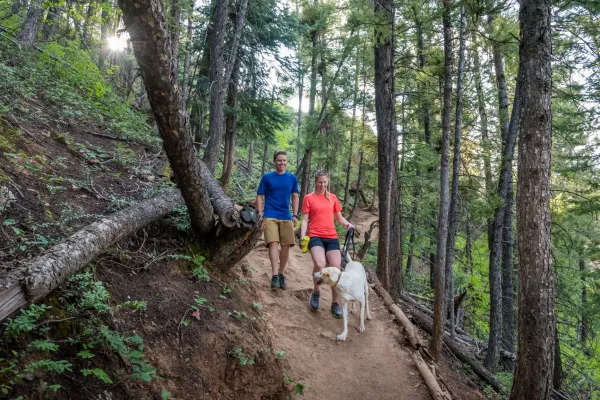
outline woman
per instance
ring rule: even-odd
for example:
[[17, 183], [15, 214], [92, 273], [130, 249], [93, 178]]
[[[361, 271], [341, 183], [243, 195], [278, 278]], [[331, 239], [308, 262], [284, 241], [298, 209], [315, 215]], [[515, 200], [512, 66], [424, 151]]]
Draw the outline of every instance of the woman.
[[[334, 216], [338, 223], [349, 229], [354, 226], [342, 216], [342, 208], [337, 196], [328, 191], [329, 175], [326, 170], [317, 170], [315, 177], [315, 188], [312, 194], [308, 194], [303, 198], [302, 212], [301, 237], [305, 237], [308, 227], [308, 234], [310, 238], [308, 245], [313, 261], [313, 274], [322, 270], [327, 265], [341, 269], [341, 257], [340, 246], [334, 222]], [[331, 313], [336, 318], [342, 318], [342, 311], [338, 301], [338, 295], [336, 289], [332, 287], [332, 298]], [[314, 312], [319, 309], [320, 290], [319, 286], [315, 282], [309, 305]]]

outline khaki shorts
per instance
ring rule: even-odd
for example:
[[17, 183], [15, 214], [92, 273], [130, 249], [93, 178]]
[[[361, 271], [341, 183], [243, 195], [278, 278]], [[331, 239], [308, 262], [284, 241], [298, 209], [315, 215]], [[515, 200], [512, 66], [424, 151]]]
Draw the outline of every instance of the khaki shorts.
[[266, 246], [272, 242], [278, 242], [282, 245], [288, 245], [295, 246], [294, 233], [294, 229], [293, 224], [291, 220], [282, 220], [270, 218], [264, 218], [264, 241]]

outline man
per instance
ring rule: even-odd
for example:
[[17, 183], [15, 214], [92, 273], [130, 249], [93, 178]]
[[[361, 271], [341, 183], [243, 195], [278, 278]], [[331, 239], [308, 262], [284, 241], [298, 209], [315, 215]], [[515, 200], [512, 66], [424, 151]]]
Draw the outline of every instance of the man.
[[[297, 215], [299, 202], [298, 183], [296, 176], [286, 171], [287, 163], [287, 156], [286, 151], [275, 151], [273, 159], [275, 166], [275, 171], [267, 173], [263, 176], [257, 191], [256, 205], [259, 219], [263, 219], [264, 235], [264, 241], [267, 246], [273, 274], [270, 288], [286, 290], [286, 285], [284, 273], [289, 256], [290, 247], [294, 245], [294, 228], [298, 219]], [[293, 215], [290, 214], [290, 196], [292, 204]]]

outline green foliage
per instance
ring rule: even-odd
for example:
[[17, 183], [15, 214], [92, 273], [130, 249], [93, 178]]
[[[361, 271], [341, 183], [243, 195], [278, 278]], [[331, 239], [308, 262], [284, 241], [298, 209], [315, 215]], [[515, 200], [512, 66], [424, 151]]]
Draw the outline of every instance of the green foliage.
[[22, 335], [30, 332], [37, 326], [36, 323], [38, 320], [50, 307], [43, 304], [39, 305], [33, 304], [26, 308], [20, 310], [20, 314], [14, 318], [9, 318], [4, 324], [6, 328], [4, 333], [3, 340], [7, 340], [14, 339]]
[[245, 353], [243, 348], [239, 347], [237, 347], [232, 350], [230, 354], [238, 360], [240, 366], [254, 365], [256, 361]]
[[91, 273], [87, 272], [72, 276], [68, 279], [66, 287], [64, 290], [64, 296], [68, 299], [76, 300], [69, 305], [70, 308], [84, 310], [93, 310], [99, 313], [108, 313], [111, 309], [107, 303], [110, 297], [110, 293], [106, 289], [101, 281], [95, 281]]
[[99, 368], [96, 368], [92, 369], [82, 369], [80, 372], [85, 376], [93, 376], [95, 377], [106, 384], [111, 384], [113, 383], [108, 374], [103, 370]]

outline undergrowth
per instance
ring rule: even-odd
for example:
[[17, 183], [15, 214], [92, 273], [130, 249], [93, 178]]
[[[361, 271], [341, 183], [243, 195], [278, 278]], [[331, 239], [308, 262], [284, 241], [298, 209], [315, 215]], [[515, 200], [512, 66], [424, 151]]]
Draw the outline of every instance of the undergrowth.
[[[154, 367], [145, 359], [143, 339], [139, 336], [127, 336], [112, 327], [110, 322], [115, 314], [133, 309], [140, 312], [145, 311], [145, 301], [129, 301], [113, 308], [109, 303], [110, 294], [101, 281], [96, 281], [90, 272], [73, 275], [50, 303], [57, 305], [33, 304], [5, 322], [0, 351], [0, 393], [18, 399], [35, 388], [54, 393], [60, 392], [66, 379], [84, 381], [86, 385], [111, 385], [114, 381], [137, 380], [148, 382], [159, 378]], [[107, 371], [109, 366], [116, 363], [121, 364], [112, 375]]]

